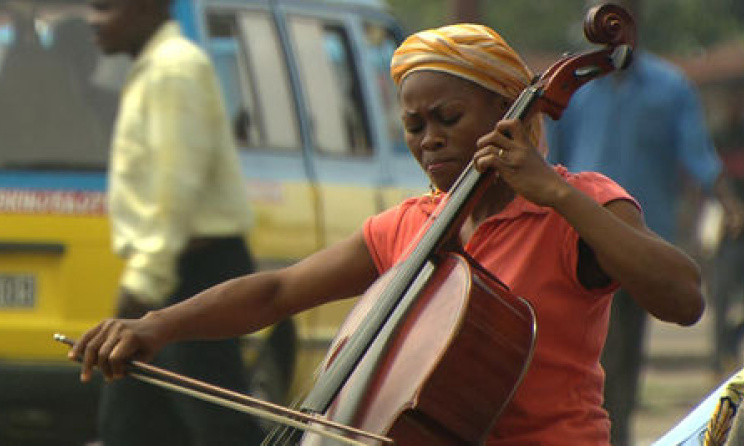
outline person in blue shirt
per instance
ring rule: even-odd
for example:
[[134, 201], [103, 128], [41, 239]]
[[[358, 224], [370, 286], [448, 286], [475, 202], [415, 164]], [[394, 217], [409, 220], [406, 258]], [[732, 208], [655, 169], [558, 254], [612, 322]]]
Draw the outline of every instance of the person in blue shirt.
[[[564, 165], [571, 171], [598, 171], [607, 175], [629, 191], [641, 203], [648, 226], [669, 241], [674, 242], [682, 180], [681, 171], [685, 171], [706, 191], [718, 197], [725, 210], [731, 230], [738, 231], [743, 217], [741, 205], [731, 192], [722, 169], [722, 165], [709, 135], [697, 92], [682, 72], [669, 63], [646, 51], [637, 50], [629, 69], [590, 82], [575, 93], [560, 119], [556, 121], [547, 120], [549, 157], [555, 163]], [[612, 445], [625, 446], [630, 445], [630, 420], [635, 405], [640, 369], [643, 359], [643, 343], [646, 314], [630, 297], [620, 290], [614, 298], [609, 332], [602, 359], [606, 374], [605, 405], [612, 421]]]

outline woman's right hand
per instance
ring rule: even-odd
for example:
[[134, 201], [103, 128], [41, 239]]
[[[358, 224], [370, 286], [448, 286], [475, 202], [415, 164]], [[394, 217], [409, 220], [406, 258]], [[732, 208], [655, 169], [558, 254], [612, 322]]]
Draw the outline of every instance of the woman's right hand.
[[69, 352], [68, 357], [73, 360], [81, 362], [82, 366], [80, 377], [81, 381], [85, 382], [90, 381], [94, 367], [98, 367], [107, 380], [119, 379], [125, 375], [128, 364], [134, 360], [147, 362], [153, 358], [156, 354], [166, 343], [154, 313], [149, 313], [142, 318], [138, 319], [107, 319], [82, 335]]

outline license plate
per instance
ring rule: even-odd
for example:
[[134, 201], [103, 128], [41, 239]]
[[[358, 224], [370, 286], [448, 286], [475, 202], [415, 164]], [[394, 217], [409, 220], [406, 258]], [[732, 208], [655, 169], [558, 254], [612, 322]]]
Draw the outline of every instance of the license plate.
[[36, 277], [31, 274], [14, 274], [0, 273], [0, 308], [33, 308], [36, 300]]

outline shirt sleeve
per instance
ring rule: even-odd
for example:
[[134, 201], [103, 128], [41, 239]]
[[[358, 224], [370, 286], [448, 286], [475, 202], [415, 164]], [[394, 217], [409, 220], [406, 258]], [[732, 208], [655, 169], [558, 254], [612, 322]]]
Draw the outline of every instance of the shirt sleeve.
[[370, 253], [381, 275], [396, 264], [409, 256], [429, 226], [429, 218], [439, 201], [428, 196], [408, 198], [399, 204], [368, 219], [365, 223], [363, 229], [365, 240]]
[[637, 207], [642, 213], [642, 208], [636, 199], [626, 190], [616, 182], [605, 175], [597, 172], [582, 172], [574, 176], [574, 186], [588, 195], [598, 203], [603, 206], [615, 200], [624, 200], [629, 201]]
[[674, 112], [679, 118], [676, 123], [676, 133], [678, 137], [677, 143], [680, 150], [682, 161], [687, 171], [693, 175], [708, 192], [712, 190], [715, 182], [722, 170], [722, 165], [710, 136], [699, 99], [692, 86], [683, 79], [680, 83], [676, 109]]
[[155, 165], [151, 166], [154, 196], [142, 236], [135, 240], [133, 252], [128, 261], [122, 280], [123, 286], [150, 303], [162, 304], [177, 284], [176, 268], [177, 258], [187, 242], [190, 231], [189, 212], [194, 208], [193, 202], [210, 166], [210, 152], [215, 140], [214, 136], [219, 123], [215, 122], [214, 108], [210, 94], [215, 94], [202, 79], [201, 67], [192, 64], [176, 68], [170, 64], [155, 70], [148, 82], [145, 112], [147, 116], [145, 136], [147, 145], [154, 153], [153, 158]]
[[[583, 172], [578, 174], [573, 175], [571, 182], [575, 187], [590, 197], [599, 204], [604, 206], [611, 202], [618, 200], [630, 201], [640, 212], [643, 212], [641, 207], [637, 200], [628, 193], [624, 188], [614, 181], [601, 173], [593, 172]], [[583, 288], [577, 275], [576, 265], [578, 265], [579, 251], [578, 246], [579, 234], [571, 227], [567, 234], [564, 252], [564, 261], [568, 268], [569, 273], [577, 285]], [[612, 281], [605, 287], [588, 290], [585, 290], [590, 294], [598, 296], [613, 292], [619, 288], [619, 283]]]
[[392, 248], [389, 239], [391, 231], [396, 225], [395, 218], [397, 213], [394, 208], [371, 217], [367, 219], [363, 226], [363, 230], [365, 241], [379, 273], [383, 273], [392, 266], [391, 255]]

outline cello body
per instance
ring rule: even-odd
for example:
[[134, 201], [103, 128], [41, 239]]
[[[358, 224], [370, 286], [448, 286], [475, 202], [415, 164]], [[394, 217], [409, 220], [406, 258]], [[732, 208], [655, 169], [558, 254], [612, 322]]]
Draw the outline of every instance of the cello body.
[[[489, 274], [460, 254], [448, 253], [438, 261], [436, 270], [419, 295], [403, 322], [397, 328], [381, 361], [373, 355], [362, 359], [357, 369], [364, 370], [368, 362], [375, 362], [371, 381], [367, 375], [352, 373], [325, 415], [335, 420], [338, 414], [346, 411], [343, 405], [358, 400], [347, 393], [357, 385], [366, 389], [363, 399], [344, 422], [361, 429], [386, 435], [402, 446], [427, 445], [473, 445], [482, 443], [495, 420], [508, 403], [530, 363], [536, 336], [536, 325], [533, 310], [527, 301], [512, 294]], [[326, 359], [326, 366], [330, 364], [351, 334], [365, 321], [378, 293], [394, 275], [395, 267], [379, 279], [360, 299], [341, 327]], [[331, 441], [314, 434], [305, 434], [302, 445], [327, 445]], [[374, 441], [357, 438], [371, 445]]]

